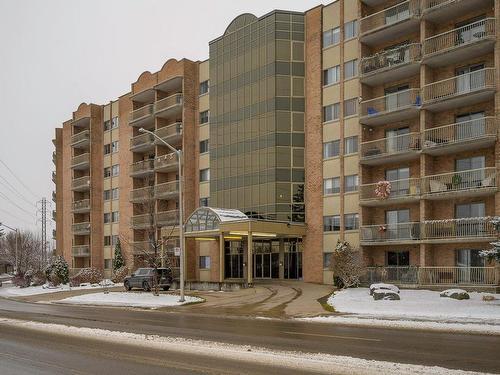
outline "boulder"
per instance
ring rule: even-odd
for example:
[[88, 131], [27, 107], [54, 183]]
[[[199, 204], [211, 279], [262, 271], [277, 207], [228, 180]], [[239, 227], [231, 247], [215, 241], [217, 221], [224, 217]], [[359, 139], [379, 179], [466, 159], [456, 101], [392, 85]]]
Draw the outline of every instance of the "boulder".
[[376, 284], [371, 284], [369, 288], [370, 292], [370, 295], [373, 295], [373, 291], [377, 289], [384, 290], [390, 290], [399, 294], [400, 290], [397, 286], [391, 284], [379, 283], [374, 283]]
[[400, 300], [400, 297], [398, 293], [392, 290], [384, 289], [374, 289], [372, 293], [373, 299], [376, 300]]
[[440, 293], [440, 297], [444, 297], [451, 298], [458, 300], [465, 300], [470, 299], [470, 297], [466, 290], [460, 289], [449, 289]]

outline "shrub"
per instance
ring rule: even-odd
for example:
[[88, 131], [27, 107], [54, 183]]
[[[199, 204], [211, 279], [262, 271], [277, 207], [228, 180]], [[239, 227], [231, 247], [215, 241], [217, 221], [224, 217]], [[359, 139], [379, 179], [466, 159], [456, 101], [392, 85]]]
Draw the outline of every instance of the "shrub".
[[19, 287], [22, 288], [28, 287], [31, 284], [23, 277], [25, 276], [21, 274], [17, 274], [12, 280], [12, 282], [14, 285]]
[[84, 283], [96, 284], [102, 281], [103, 277], [102, 273], [99, 269], [91, 267], [92, 268], [84, 268], [80, 270], [77, 274], [70, 279], [70, 284], [74, 287]]
[[128, 275], [129, 271], [128, 267], [124, 266], [114, 271], [111, 281], [114, 283], [122, 283], [127, 275]]
[[41, 271], [37, 271], [35, 272], [34, 272], [31, 283], [34, 286], [39, 286], [45, 284], [47, 280], [45, 273]]
[[67, 263], [62, 256], [56, 256], [53, 260], [51, 264], [45, 269], [46, 278], [51, 282], [54, 277], [52, 276], [57, 276], [59, 283], [63, 283], [65, 284], [69, 282], [69, 268]]
[[57, 275], [54, 273], [52, 273], [49, 278], [49, 284], [52, 286], [59, 286], [61, 284], [61, 280], [58, 275]]

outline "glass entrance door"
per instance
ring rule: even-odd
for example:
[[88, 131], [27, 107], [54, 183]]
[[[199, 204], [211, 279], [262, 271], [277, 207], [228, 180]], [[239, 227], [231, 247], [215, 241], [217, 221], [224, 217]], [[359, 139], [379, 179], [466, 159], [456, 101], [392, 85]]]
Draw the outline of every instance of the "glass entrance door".
[[254, 278], [271, 278], [271, 253], [261, 253], [259, 254], [254, 254]]
[[301, 242], [295, 241], [291, 241], [289, 242], [285, 242], [284, 265], [284, 279], [302, 279], [302, 261]]

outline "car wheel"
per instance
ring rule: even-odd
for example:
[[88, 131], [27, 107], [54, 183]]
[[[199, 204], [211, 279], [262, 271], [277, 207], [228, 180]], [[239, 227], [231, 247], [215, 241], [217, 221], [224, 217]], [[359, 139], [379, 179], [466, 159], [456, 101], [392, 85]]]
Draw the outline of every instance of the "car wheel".
[[125, 289], [128, 291], [132, 290], [131, 289], [130, 283], [127, 281], [125, 281], [124, 284]]
[[142, 286], [143, 286], [144, 291], [150, 291], [151, 289], [148, 282], [146, 281], [144, 281]]
[[168, 291], [170, 287], [171, 286], [167, 286], [163, 287], [164, 292], [165, 291]]

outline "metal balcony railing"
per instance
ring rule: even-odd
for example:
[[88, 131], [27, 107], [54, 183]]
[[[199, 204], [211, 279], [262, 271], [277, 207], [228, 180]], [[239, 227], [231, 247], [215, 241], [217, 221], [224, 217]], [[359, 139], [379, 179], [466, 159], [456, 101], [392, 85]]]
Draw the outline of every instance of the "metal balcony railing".
[[72, 225], [72, 230], [74, 234], [90, 234], [90, 222], [83, 222], [81, 223], [77, 223]]
[[155, 250], [153, 250], [149, 241], [133, 241], [135, 242], [131, 242], [131, 247], [133, 255], [150, 254]]
[[394, 93], [361, 102], [360, 110], [361, 112], [361, 116], [372, 116], [390, 113], [410, 107], [419, 106], [421, 105], [420, 93], [420, 89], [410, 89]]
[[71, 166], [74, 167], [90, 163], [90, 153], [86, 153], [79, 155], [72, 158], [71, 162]]
[[[178, 122], [180, 123], [176, 123], [157, 129], [155, 132], [156, 135], [161, 138], [165, 140], [167, 140], [172, 137], [177, 136], [182, 134], [182, 123]], [[157, 139], [156, 142], [160, 142]]]
[[177, 157], [176, 153], [168, 153], [170, 154], [163, 155], [156, 158], [154, 164], [155, 168], [158, 169], [175, 166], [177, 165]]
[[183, 100], [183, 95], [179, 93], [175, 94], [157, 101], [155, 104], [155, 111], [156, 113], [170, 108], [179, 105], [181, 105]]
[[90, 246], [88, 245], [79, 245], [75, 246], [72, 246], [72, 256], [75, 257], [86, 257], [90, 256]]
[[361, 143], [361, 157], [364, 159], [370, 159], [383, 156], [420, 150], [420, 145], [421, 141], [419, 133], [407, 133], [399, 136], [389, 137], [373, 141], [365, 142]]
[[447, 99], [488, 88], [495, 89], [495, 68], [487, 68], [463, 74], [426, 85], [423, 87], [423, 97], [424, 103]]
[[155, 191], [155, 197], [158, 198], [162, 198], [178, 194], [179, 190], [178, 188], [179, 184], [178, 181], [171, 181], [173, 182], [169, 182], [156, 185], [154, 189]]
[[154, 140], [154, 136], [150, 134], [142, 134], [137, 136], [130, 139], [130, 150], [144, 146], [149, 145], [153, 145]]
[[360, 226], [361, 242], [392, 242], [403, 241], [420, 240], [420, 223], [416, 222], [410, 222], [408, 223], [387, 224]]
[[132, 123], [139, 120], [152, 116], [153, 112], [153, 104], [149, 104], [142, 107], [132, 111], [129, 115], [129, 123]]
[[135, 189], [130, 192], [130, 201], [133, 202], [144, 201], [154, 199], [154, 188], [152, 187], [145, 187], [141, 188]]
[[71, 137], [71, 145], [74, 145], [82, 142], [86, 142], [90, 140], [90, 134], [89, 130], [85, 130], [76, 134]]
[[448, 192], [452, 192], [472, 190], [476, 190], [484, 188], [496, 188], [497, 184], [496, 178], [497, 172], [495, 167], [490, 168], [485, 168], [463, 171], [446, 173], [437, 175], [427, 176], [422, 178], [422, 190], [423, 194], [435, 194]]
[[52, 201], [56, 202], [57, 196], [56, 197], [56, 193], [54, 190], [52, 193]]
[[89, 188], [90, 186], [90, 176], [84, 176], [82, 177], [73, 179], [72, 184], [72, 189], [76, 189]]
[[155, 227], [156, 224], [154, 215], [147, 214], [143, 214], [141, 215], [135, 215], [131, 217], [131, 222], [130, 220], [131, 227], [135, 229]]
[[134, 174], [152, 172], [154, 169], [154, 159], [147, 159], [149, 160], [144, 160], [131, 164], [130, 169], [130, 174]]
[[170, 211], [158, 212], [157, 217], [157, 222], [158, 226], [174, 226], [178, 225], [179, 221], [179, 211], [177, 210], [172, 210]]
[[52, 173], [52, 180], [55, 184], [56, 182], [56, 173], [54, 170]]
[[423, 221], [421, 230], [422, 238], [428, 240], [444, 239], [467, 238], [493, 238], [497, 236], [492, 223], [490, 222], [491, 218], [487, 217], [480, 217], [476, 218], [465, 218], [457, 219], [435, 220]]
[[371, 56], [365, 57], [362, 59], [359, 67], [361, 76], [374, 73], [376, 72], [394, 68], [401, 65], [419, 61], [421, 57], [421, 47], [419, 43], [413, 43], [405, 45], [392, 49], [382, 51]]
[[85, 199], [81, 200], [73, 202], [72, 208], [74, 212], [75, 211], [90, 210], [90, 199]]
[[383, 201], [390, 201], [391, 199], [415, 196], [420, 196], [420, 178], [412, 178], [410, 179], [404, 179], [400, 180], [390, 181], [391, 187], [389, 196], [386, 198], [380, 198], [376, 193], [377, 183], [365, 184], [361, 185], [359, 189], [360, 199], [362, 201], [378, 200]]
[[406, 20], [419, 15], [420, 13], [420, 0], [407, 0], [385, 9], [362, 18], [360, 21], [360, 34], [364, 34], [378, 30], [399, 22]]
[[428, 55], [447, 51], [478, 42], [487, 39], [494, 39], [496, 35], [496, 30], [495, 26], [496, 20], [495, 18], [488, 18], [433, 36], [424, 40], [423, 51], [424, 55]]

